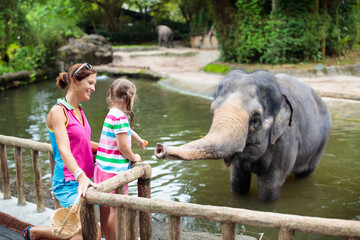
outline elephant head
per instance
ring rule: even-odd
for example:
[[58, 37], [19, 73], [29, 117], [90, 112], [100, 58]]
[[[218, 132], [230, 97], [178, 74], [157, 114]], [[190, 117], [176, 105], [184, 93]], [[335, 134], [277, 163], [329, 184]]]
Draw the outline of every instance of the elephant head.
[[229, 159], [236, 154], [241, 154], [251, 161], [255, 161], [267, 151], [269, 140], [273, 145], [291, 122], [291, 105], [286, 96], [281, 93], [277, 85], [273, 76], [264, 72], [256, 72], [252, 74], [247, 74], [241, 71], [232, 71], [220, 83], [217, 88], [215, 95], [215, 99], [211, 105], [211, 109], [213, 116], [213, 122], [207, 135], [200, 139], [183, 145], [178, 147], [168, 147], [158, 143], [155, 154], [158, 158], [179, 159], [183, 160], [214, 159], [225, 158], [227, 164], [230, 164]]
[[213, 116], [213, 122], [207, 135], [201, 139], [176, 147], [169, 147], [159, 144], [155, 150], [156, 158], [163, 158], [188, 160], [224, 158], [226, 164], [231, 166], [231, 191], [239, 193], [247, 193], [250, 187], [251, 173], [257, 174], [257, 181], [259, 198], [265, 200], [274, 200], [280, 196], [280, 190], [287, 176], [293, 171], [297, 177], [303, 177], [311, 175], [315, 170], [325, 148], [331, 127], [331, 117], [326, 105], [315, 91], [308, 86], [285, 74], [272, 75], [263, 71], [259, 71], [248, 74], [239, 70], [228, 73], [218, 86], [215, 94], [215, 98], [211, 105], [211, 109]]

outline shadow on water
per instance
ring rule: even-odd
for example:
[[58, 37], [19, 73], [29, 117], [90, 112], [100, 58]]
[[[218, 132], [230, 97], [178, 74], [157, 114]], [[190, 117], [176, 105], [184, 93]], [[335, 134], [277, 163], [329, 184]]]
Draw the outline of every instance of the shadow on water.
[[[143, 160], [153, 167], [152, 184], [152, 198], [178, 201], [209, 205], [223, 206], [289, 214], [345, 219], [360, 220], [360, 189], [359, 185], [360, 155], [360, 125], [359, 102], [339, 101], [326, 99], [333, 117], [333, 128], [324, 154], [314, 175], [305, 179], [296, 179], [291, 175], [283, 186], [281, 197], [276, 201], [267, 203], [257, 199], [256, 176], [253, 175], [250, 193], [242, 197], [230, 192], [229, 168], [225, 167], [223, 160], [180, 161], [155, 159], [154, 150], [157, 142], [169, 145], [178, 145], [197, 139], [206, 134], [211, 124], [210, 100], [185, 95], [160, 87], [158, 83], [142, 80], [133, 80], [137, 87], [138, 96], [135, 105], [135, 131], [150, 143], [146, 150], [140, 150], [134, 143], [132, 151], [141, 154]], [[30, 139], [43, 142], [49, 142], [45, 121], [49, 109], [54, 105], [57, 97], [63, 97], [65, 92], [57, 88], [54, 81], [38, 83], [0, 93], [0, 134]], [[90, 102], [83, 102], [84, 111], [92, 128], [92, 140], [98, 141], [105, 116], [108, 110], [105, 100], [108, 88], [113, 79], [99, 78]], [[190, 218], [182, 218], [184, 227], [191, 230], [219, 233], [221, 229], [221, 224]], [[277, 239], [277, 230], [269, 229], [261, 229], [249, 226], [237, 225], [237, 231], [258, 238], [261, 231], [269, 239]], [[25, 181], [33, 182], [30, 154], [24, 150], [23, 155]], [[50, 186], [50, 175], [47, 154], [41, 154], [43, 183]], [[297, 239], [342, 239], [297, 233], [296, 233]], [[15, 165], [12, 158], [14, 150], [8, 149], [10, 176], [15, 176]], [[154, 214], [154, 217], [162, 221], [167, 221], [167, 216]], [[130, 184], [130, 194], [136, 194], [136, 184]]]

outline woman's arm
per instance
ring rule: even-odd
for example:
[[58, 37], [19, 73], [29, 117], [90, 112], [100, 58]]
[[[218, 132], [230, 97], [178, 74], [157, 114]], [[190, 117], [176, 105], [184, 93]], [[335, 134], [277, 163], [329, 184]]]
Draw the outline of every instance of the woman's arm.
[[[57, 144], [63, 161], [65, 165], [73, 175], [79, 167], [71, 151], [70, 147], [70, 143], [68, 135], [65, 124], [67, 120], [64, 114], [64, 111], [61, 106], [56, 106], [50, 110], [49, 117], [49, 122], [48, 126], [51, 127], [54, 132]], [[83, 173], [76, 179], [79, 184], [78, 193], [83, 195], [85, 197], [86, 190], [89, 185], [96, 187], [96, 185]]]
[[127, 132], [123, 132], [116, 134], [117, 146], [122, 155], [128, 159], [133, 162], [140, 162], [142, 161], [140, 155], [138, 154], [134, 154], [131, 149], [127, 141]]

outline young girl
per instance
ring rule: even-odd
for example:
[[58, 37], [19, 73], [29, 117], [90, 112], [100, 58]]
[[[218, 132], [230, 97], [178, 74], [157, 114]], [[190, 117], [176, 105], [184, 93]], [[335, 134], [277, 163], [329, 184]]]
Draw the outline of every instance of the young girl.
[[[111, 85], [107, 95], [107, 102], [109, 107], [109, 111], [105, 119], [99, 143], [99, 147], [97, 152], [94, 178], [94, 182], [98, 183], [108, 179], [116, 175], [121, 171], [125, 171], [131, 168], [130, 162], [142, 162], [141, 158], [139, 154], [134, 154], [131, 149], [131, 140], [135, 140], [140, 148], [145, 149], [146, 141], [139, 137], [139, 136], [136, 132], [132, 130], [134, 119], [133, 107], [136, 91], [135, 85], [125, 79], [116, 79]], [[107, 240], [111, 239], [115, 239], [115, 208], [111, 207], [100, 206], [100, 219], [102, 232]], [[128, 187], [126, 184], [126, 194], [128, 194]], [[127, 114], [130, 118], [130, 125], [128, 119]]]

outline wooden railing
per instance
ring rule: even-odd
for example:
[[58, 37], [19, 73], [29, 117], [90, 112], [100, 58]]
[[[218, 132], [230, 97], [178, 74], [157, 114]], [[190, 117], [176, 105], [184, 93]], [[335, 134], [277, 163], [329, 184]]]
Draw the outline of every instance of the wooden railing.
[[[43, 143], [31, 140], [8, 136], [0, 135], [0, 151], [1, 169], [1, 173], [3, 184], [4, 199], [8, 199], [11, 198], [10, 181], [8, 166], [7, 155], [7, 147], [14, 147], [14, 155], [16, 170], [16, 181], [17, 189], [18, 205], [26, 205], [26, 200], [24, 192], [24, 183], [22, 153], [22, 148], [30, 149], [33, 169], [35, 186], [36, 196], [37, 211], [41, 212], [45, 210], [45, 203], [44, 194], [41, 175], [41, 167], [39, 155], [39, 152], [43, 152], [47, 153], [50, 161], [51, 177], [53, 176], [54, 167], [55, 163], [52, 151], [51, 145], [47, 143]], [[54, 204], [55, 208], [60, 207], [59, 201], [54, 196]]]
[[[234, 240], [236, 224], [242, 224], [266, 228], [279, 228], [278, 238], [282, 240], [295, 239], [295, 231], [317, 234], [345, 237], [349, 240], [360, 239], [360, 221], [298, 216], [294, 215], [255, 211], [243, 209], [224, 207], [220, 207], [151, 199], [151, 188], [150, 184], [151, 170], [150, 165], [143, 163], [135, 163], [133, 168], [99, 184], [97, 189], [92, 188], [88, 189], [86, 198], [82, 200], [81, 211], [82, 232], [84, 239], [96, 239], [98, 229], [94, 223], [96, 219], [95, 205], [116, 207], [116, 213], [117, 239], [138, 239], [138, 234], [142, 240], [152, 239], [152, 213], [165, 214], [169, 215], [169, 239], [174, 240], [181, 239], [181, 217], [191, 217], [219, 222], [222, 224], [222, 239]], [[37, 207], [40, 212], [44, 207], [44, 202], [42, 190], [39, 156], [39, 151], [48, 152], [52, 169], [54, 164], [50, 145], [29, 140], [0, 135], [1, 172], [3, 181], [4, 198], [11, 198], [6, 151], [6, 146], [15, 146], [15, 157], [19, 204], [25, 204], [23, 186], [21, 148], [30, 148], [32, 152], [32, 157], [35, 179], [37, 199]], [[122, 195], [126, 192], [124, 185], [138, 179], [138, 197]], [[138, 225], [136, 219], [139, 210], [139, 221], [140, 233], [138, 233]], [[116, 194], [108, 194], [111, 190], [115, 190]]]

